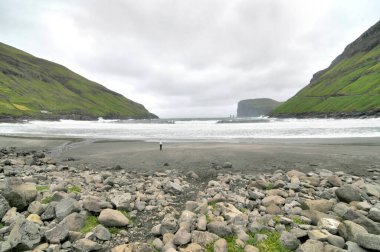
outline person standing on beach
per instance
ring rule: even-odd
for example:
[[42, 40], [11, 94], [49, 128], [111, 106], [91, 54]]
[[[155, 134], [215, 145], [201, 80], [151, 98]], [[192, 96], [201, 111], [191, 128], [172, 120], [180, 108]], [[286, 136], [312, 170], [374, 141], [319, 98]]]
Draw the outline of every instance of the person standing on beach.
[[162, 151], [162, 141], [161, 139], [159, 143], [160, 151]]

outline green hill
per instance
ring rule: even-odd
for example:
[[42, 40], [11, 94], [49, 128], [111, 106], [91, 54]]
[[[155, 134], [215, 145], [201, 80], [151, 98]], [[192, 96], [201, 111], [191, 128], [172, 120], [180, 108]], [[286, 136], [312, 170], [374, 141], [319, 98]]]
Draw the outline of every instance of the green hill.
[[268, 114], [281, 104], [281, 102], [276, 101], [272, 99], [266, 98], [262, 98], [258, 99], [250, 99], [239, 101], [237, 111], [237, 117], [255, 117]]
[[273, 111], [271, 115], [278, 117], [322, 117], [326, 116], [341, 117], [380, 116], [380, 20], [357, 39], [346, 47], [343, 53], [336, 58], [327, 69], [317, 72], [313, 77], [309, 84], [290, 99]]
[[65, 67], [49, 61], [35, 57], [29, 54], [4, 44], [0, 42], [0, 119], [30, 118], [41, 119], [58, 119], [62, 118], [73, 119], [95, 119], [99, 117], [108, 118], [118, 118], [122, 119], [135, 118], [157, 118], [154, 114], [149, 113], [142, 105], [132, 101], [117, 93], [112, 91], [97, 83], [91, 81], [71, 71]]

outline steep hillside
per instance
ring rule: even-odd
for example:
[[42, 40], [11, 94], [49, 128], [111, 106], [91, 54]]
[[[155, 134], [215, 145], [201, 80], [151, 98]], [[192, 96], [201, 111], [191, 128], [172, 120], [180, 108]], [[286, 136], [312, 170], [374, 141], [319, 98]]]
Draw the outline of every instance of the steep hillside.
[[33, 56], [10, 46], [0, 43], [0, 119], [28, 118], [49, 119], [69, 118], [72, 119], [96, 119], [97, 117], [112, 118], [155, 118], [156, 116], [150, 113], [142, 105], [132, 101], [117, 93], [112, 91], [97, 83], [90, 81], [62, 66]]
[[283, 117], [322, 117], [326, 116], [341, 117], [380, 116], [380, 20], [356, 40], [347, 46], [342, 54], [335, 59], [328, 68], [316, 73], [311, 80], [309, 85], [304, 88], [293, 97], [273, 111], [272, 116]]
[[250, 99], [239, 101], [237, 111], [237, 117], [256, 117], [262, 115], [266, 115], [268, 114], [281, 104], [281, 102], [276, 101], [272, 99], [264, 98], [260, 98], [262, 99]]

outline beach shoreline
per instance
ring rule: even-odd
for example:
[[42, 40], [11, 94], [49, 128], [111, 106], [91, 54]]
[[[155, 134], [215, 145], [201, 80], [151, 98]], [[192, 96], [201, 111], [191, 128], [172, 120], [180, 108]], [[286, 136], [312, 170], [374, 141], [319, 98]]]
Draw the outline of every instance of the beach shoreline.
[[[104, 139], [56, 138], [0, 136], [0, 147], [14, 147], [27, 150], [48, 150], [57, 161], [66, 165], [77, 167], [89, 167], [95, 169], [104, 169], [119, 166], [128, 171], [163, 171], [169, 169], [175, 169], [185, 172], [191, 170], [203, 177], [216, 176], [219, 170], [252, 174], [258, 172], [272, 172], [279, 169], [286, 171], [296, 169], [307, 172], [320, 168], [335, 171], [344, 171], [355, 175], [364, 176], [368, 175], [365, 169], [380, 167], [380, 138], [298, 139], [237, 139], [229, 141], [192, 141], [164, 142], [163, 151], [159, 151], [159, 143], [152, 141]], [[222, 168], [226, 162], [232, 163], [232, 168]]]

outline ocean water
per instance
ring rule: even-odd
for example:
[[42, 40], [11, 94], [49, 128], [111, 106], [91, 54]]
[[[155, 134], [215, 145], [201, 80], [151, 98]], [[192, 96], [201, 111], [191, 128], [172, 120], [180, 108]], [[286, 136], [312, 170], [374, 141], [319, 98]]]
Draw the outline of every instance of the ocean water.
[[237, 119], [181, 119], [159, 120], [130, 120], [126, 121], [114, 120], [104, 120], [100, 118], [98, 121], [74, 121], [70, 120], [52, 121], [27, 121], [23, 123], [0, 123], [0, 135], [21, 136], [58, 137], [96, 138], [105, 139], [137, 140], [154, 141], [161, 139], [165, 141], [205, 141], [210, 140], [221, 141], [238, 139], [289, 138], [338, 138], [361, 137], [380, 137], [380, 118], [364, 119], [281, 119], [257, 117], [259, 118]]

